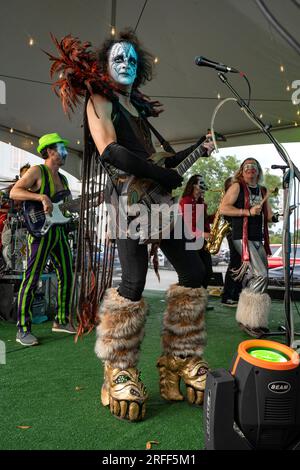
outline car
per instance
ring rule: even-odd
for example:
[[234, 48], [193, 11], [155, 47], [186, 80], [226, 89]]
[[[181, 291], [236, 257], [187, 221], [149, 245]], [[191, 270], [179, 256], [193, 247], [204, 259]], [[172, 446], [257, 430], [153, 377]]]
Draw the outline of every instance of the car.
[[162, 252], [160, 248], [159, 247], [157, 252], [158, 256], [158, 262], [160, 267], [166, 266], [165, 265], [165, 256], [163, 252]]
[[114, 260], [114, 272], [119, 272], [117, 273], [121, 272], [121, 265], [118, 253], [118, 251], [117, 247], [115, 247]]
[[222, 262], [228, 264], [230, 260], [230, 250], [228, 249], [223, 249], [221, 250], [220, 250], [219, 254], [222, 259]]
[[213, 255], [211, 256], [212, 262], [212, 266], [215, 266], [222, 262], [224, 262], [224, 259], [222, 255], [218, 253], [218, 254]]
[[[118, 251], [117, 247], [115, 247], [114, 258], [114, 263], [113, 267], [114, 273], [118, 273], [121, 272], [121, 265], [118, 253]], [[98, 250], [96, 254], [96, 258], [98, 262], [99, 262], [101, 266], [104, 260], [104, 245], [102, 245], [100, 249], [98, 247]]]
[[[269, 270], [269, 286], [278, 286], [283, 287], [285, 286], [284, 275], [284, 270], [283, 266], [275, 268]], [[291, 275], [290, 281], [292, 287], [300, 287], [300, 264], [294, 264], [296, 265], [290, 267]]]
[[[160, 248], [159, 247], [157, 252], [158, 258], [158, 262], [159, 268], [171, 269], [175, 269], [173, 267], [164, 254]], [[152, 256], [151, 259], [149, 257], [149, 267], [151, 268], [153, 267]]]
[[[283, 266], [283, 252], [282, 245], [278, 245], [278, 247], [276, 251], [268, 258], [268, 265], [269, 269], [281, 267]], [[300, 245], [292, 245], [291, 248], [291, 255], [290, 253], [291, 259], [291, 265], [296, 264], [300, 264]]]
[[275, 253], [282, 245], [281, 243], [276, 243], [278, 244], [270, 244], [271, 255], [269, 256], [273, 256]]

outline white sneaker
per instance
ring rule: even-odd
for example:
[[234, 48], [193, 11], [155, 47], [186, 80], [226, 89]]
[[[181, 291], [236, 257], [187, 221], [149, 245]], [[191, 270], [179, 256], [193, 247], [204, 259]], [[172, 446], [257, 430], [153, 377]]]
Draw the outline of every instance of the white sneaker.
[[18, 331], [16, 337], [16, 342], [17, 342], [24, 346], [33, 346], [39, 344], [37, 338], [29, 332], [24, 332]]
[[76, 334], [76, 329], [69, 323], [63, 324], [59, 324], [56, 322], [54, 322], [52, 328], [52, 332], [58, 332], [72, 334]]

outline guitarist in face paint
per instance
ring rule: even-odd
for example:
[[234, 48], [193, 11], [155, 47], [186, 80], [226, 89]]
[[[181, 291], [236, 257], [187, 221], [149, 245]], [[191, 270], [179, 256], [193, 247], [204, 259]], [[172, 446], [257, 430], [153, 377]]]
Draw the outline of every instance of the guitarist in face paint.
[[[155, 151], [151, 139], [150, 128], [143, 118], [146, 114], [137, 97], [146, 98], [139, 91], [139, 86], [151, 80], [154, 57], [143, 49], [133, 30], [119, 33], [119, 38], [107, 39], [99, 53], [100, 71], [112, 86], [113, 98], [98, 91], [89, 94], [86, 110], [89, 132], [104, 164], [130, 177], [151, 180], [169, 195], [174, 188], [181, 186], [183, 179], [177, 167], [195, 152], [196, 158], [210, 155], [214, 146], [205, 136], [192, 146], [166, 158], [163, 167], [150, 158]], [[121, 418], [136, 421], [144, 418], [147, 393], [137, 370], [138, 354], [143, 335], [146, 312], [145, 303], [142, 297], [148, 266], [148, 248], [131, 236], [123, 237], [118, 234], [116, 240], [122, 271], [122, 279], [118, 289], [108, 289], [100, 308], [102, 320], [97, 328], [98, 336], [95, 349], [97, 355], [105, 364], [105, 375], [101, 395], [102, 405], [110, 405], [111, 412]], [[160, 383], [162, 397], [168, 400], [182, 401], [183, 397], [178, 388], [182, 377], [188, 387], [188, 402], [200, 405], [203, 400], [207, 365], [203, 358], [205, 342], [204, 312], [206, 307], [205, 270], [203, 263], [196, 251], [186, 249], [186, 240], [184, 235], [179, 239], [172, 235], [161, 239], [160, 248], [178, 273], [178, 283], [168, 289], [162, 341], [163, 353], [157, 364], [162, 373]], [[150, 100], [153, 115], [157, 116], [161, 110], [159, 102]]]
[[[71, 308], [71, 292], [73, 279], [72, 266], [72, 258], [64, 227], [60, 225], [52, 225], [44, 236], [40, 237], [28, 235], [27, 240], [27, 252], [26, 269], [23, 274], [23, 278], [18, 297], [18, 329], [16, 341], [24, 346], [32, 346], [38, 344], [38, 340], [31, 332], [31, 322], [32, 318], [31, 307], [39, 279], [44, 270], [46, 262], [50, 258], [55, 269], [58, 281], [57, 313], [53, 324], [52, 331], [73, 334], [77, 333], [70, 322]], [[58, 170], [64, 165], [68, 153], [67, 149], [68, 141], [62, 138], [56, 133], [43, 135], [39, 140], [38, 151], [45, 160], [44, 164], [31, 167], [12, 188], [10, 198], [19, 201], [32, 201], [36, 203], [41, 203], [41, 210], [37, 212], [37, 217], [44, 213], [51, 216], [53, 208], [52, 200], [62, 191], [70, 193], [67, 180]]]

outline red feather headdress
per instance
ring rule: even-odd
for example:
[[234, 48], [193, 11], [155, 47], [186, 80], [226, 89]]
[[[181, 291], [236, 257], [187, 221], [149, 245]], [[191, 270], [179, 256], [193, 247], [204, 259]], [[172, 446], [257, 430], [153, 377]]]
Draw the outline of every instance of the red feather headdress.
[[52, 86], [57, 96], [61, 99], [64, 112], [69, 115], [80, 102], [80, 98], [84, 97], [87, 91], [91, 94], [98, 93], [107, 97], [111, 100], [113, 97], [113, 90], [115, 87], [107, 75], [100, 72], [99, 66], [95, 52], [91, 50], [91, 42], [82, 42], [77, 38], [67, 35], [60, 42], [51, 33], [51, 37], [59, 53], [59, 58], [45, 51], [51, 61], [53, 62], [50, 71], [51, 79], [56, 74], [60, 77], [54, 82]]

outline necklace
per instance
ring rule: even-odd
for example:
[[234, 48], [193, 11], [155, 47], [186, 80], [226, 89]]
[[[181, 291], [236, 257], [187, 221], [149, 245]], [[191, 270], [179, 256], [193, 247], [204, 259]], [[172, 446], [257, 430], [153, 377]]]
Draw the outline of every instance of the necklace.
[[[261, 194], [260, 189], [258, 185], [255, 186], [247, 185], [248, 190], [249, 194], [250, 206], [251, 207], [260, 203], [261, 199]], [[251, 191], [252, 188], [255, 191]]]

